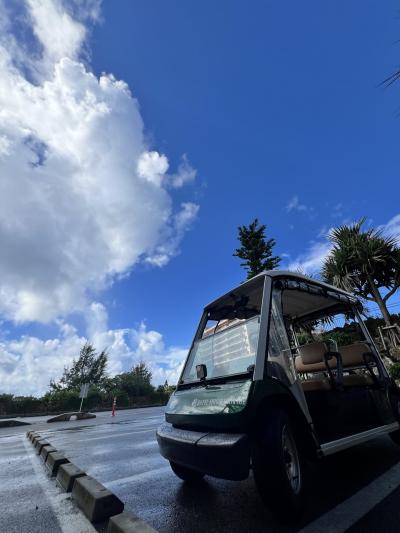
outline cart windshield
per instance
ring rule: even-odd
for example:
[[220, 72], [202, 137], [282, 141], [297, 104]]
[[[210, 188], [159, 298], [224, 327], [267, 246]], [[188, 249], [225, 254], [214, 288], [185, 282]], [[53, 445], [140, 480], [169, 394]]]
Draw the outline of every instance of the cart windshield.
[[184, 383], [198, 380], [196, 366], [201, 364], [206, 365], [207, 379], [219, 378], [249, 372], [255, 363], [259, 334], [261, 306], [263, 286], [263, 278], [245, 284], [240, 288], [226, 295], [213, 304], [206, 308], [206, 318], [203, 330], [199, 334], [194, 343], [188, 357], [182, 377]]
[[205, 364], [207, 368], [207, 377], [210, 378], [220, 377], [247, 372], [250, 366], [254, 364], [259, 332], [259, 316], [254, 317], [254, 318], [231, 325], [223, 330], [209, 335], [195, 342], [190, 354], [190, 359], [183, 376], [184, 381], [193, 381], [197, 380], [196, 369], [196, 365]]

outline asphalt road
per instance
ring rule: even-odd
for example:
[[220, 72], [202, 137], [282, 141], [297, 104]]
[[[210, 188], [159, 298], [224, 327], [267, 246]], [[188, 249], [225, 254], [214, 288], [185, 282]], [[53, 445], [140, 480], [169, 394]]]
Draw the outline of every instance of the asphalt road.
[[125, 509], [134, 512], [160, 532], [192, 533], [197, 532], [297, 532], [303, 528], [306, 533], [321, 531], [344, 531], [341, 521], [344, 515], [352, 533], [383, 531], [397, 533], [399, 529], [400, 512], [398, 504], [400, 493], [400, 449], [386, 436], [327, 458], [310, 467], [308, 475], [309, 503], [303, 517], [295, 526], [281, 526], [264, 507], [255, 489], [252, 477], [242, 482], [232, 482], [206, 477], [204, 483], [195, 488], [188, 486], [174, 476], [166, 461], [159, 455], [154, 431], [163, 419], [163, 408], [148, 408], [118, 412], [114, 419], [107, 413], [99, 413], [96, 419], [54, 424], [50, 425], [39, 419], [34, 419], [34, 425], [21, 428], [0, 429], [0, 532], [40, 533], [65, 531], [84, 532], [94, 531], [68, 499], [44, 473], [44, 468], [25, 436], [26, 429], [36, 429], [72, 461], [116, 493], [125, 504]]

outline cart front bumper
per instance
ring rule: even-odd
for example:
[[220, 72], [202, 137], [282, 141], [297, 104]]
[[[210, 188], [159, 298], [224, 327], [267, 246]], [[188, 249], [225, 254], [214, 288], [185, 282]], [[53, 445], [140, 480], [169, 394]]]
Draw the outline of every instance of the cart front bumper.
[[174, 428], [171, 424], [165, 423], [157, 429], [157, 438], [161, 455], [169, 460], [197, 471], [219, 478], [234, 480], [242, 480], [247, 478], [249, 474], [250, 456], [250, 448], [248, 436], [243, 434], [211, 433]]

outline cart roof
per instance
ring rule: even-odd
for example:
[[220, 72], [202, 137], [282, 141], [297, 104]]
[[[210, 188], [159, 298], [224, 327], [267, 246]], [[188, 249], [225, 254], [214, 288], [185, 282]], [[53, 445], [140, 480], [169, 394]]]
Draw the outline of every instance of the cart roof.
[[354, 295], [334, 286], [296, 272], [275, 270], [268, 270], [270, 271], [265, 271], [244, 282], [208, 304], [205, 309], [214, 305], [223, 298], [238, 289], [244, 289], [249, 288], [253, 285], [261, 284], [266, 276], [267, 276], [273, 279], [279, 279], [293, 281], [303, 285], [317, 288], [318, 287], [330, 293], [334, 293], [345, 296], [347, 300], [353, 303], [360, 302]]

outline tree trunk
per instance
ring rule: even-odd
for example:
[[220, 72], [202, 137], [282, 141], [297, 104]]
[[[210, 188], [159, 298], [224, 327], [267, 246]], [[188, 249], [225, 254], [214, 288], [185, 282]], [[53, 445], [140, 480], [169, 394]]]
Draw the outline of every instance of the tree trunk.
[[368, 281], [371, 289], [371, 293], [379, 308], [383, 318], [384, 318], [385, 324], [387, 326], [393, 325], [391, 323], [390, 315], [386, 306], [386, 303], [384, 302], [382, 297], [371, 276], [369, 274], [368, 277]]

